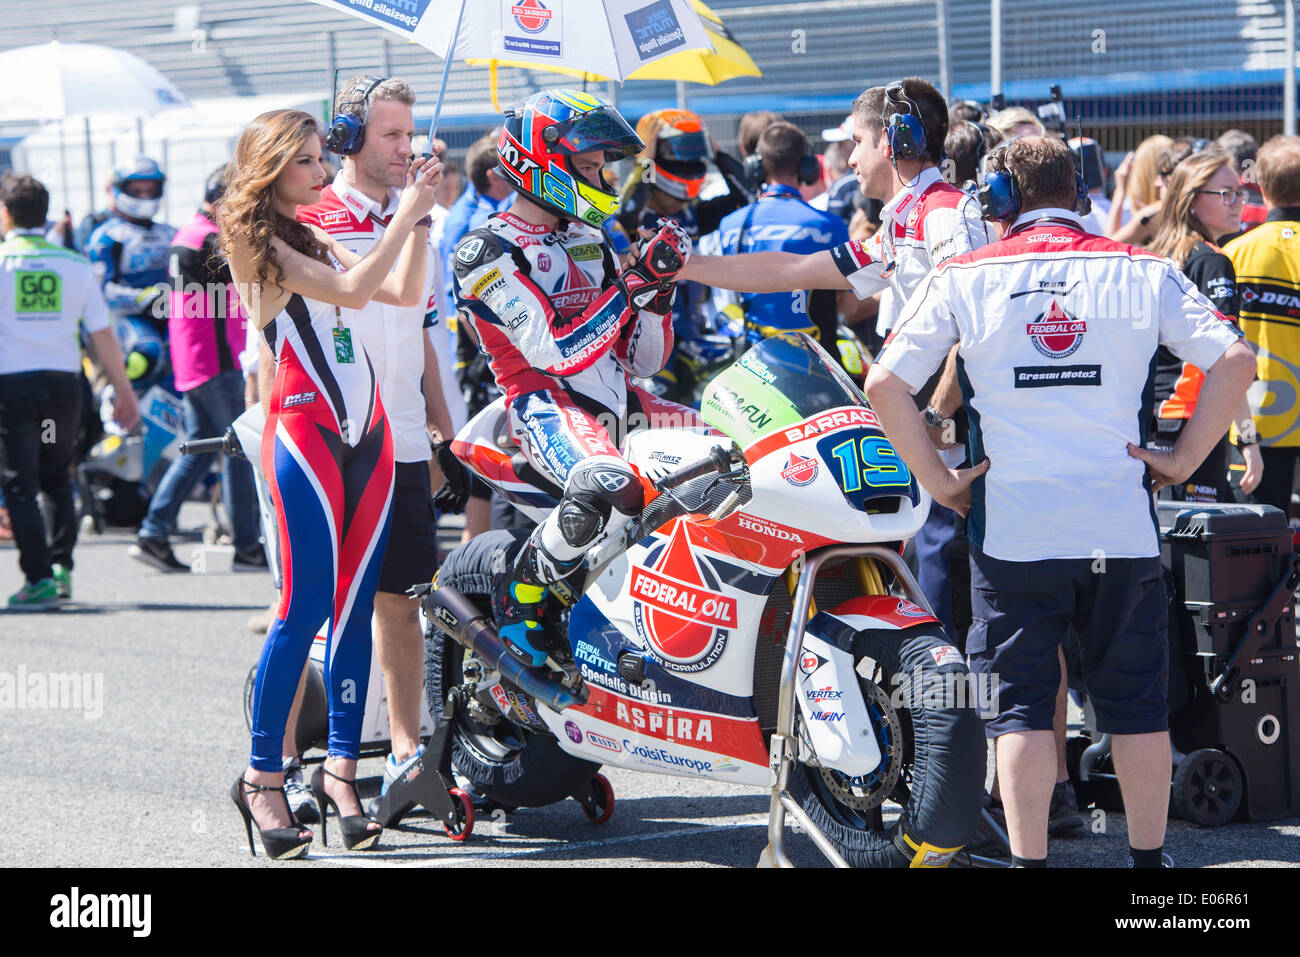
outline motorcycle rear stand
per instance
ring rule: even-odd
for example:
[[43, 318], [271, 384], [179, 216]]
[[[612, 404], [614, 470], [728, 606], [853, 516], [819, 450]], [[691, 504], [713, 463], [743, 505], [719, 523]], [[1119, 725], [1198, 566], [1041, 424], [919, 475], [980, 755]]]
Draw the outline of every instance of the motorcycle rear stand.
[[447, 828], [455, 829], [458, 825], [458, 813], [463, 805], [449, 792], [456, 787], [451, 766], [450, 738], [456, 710], [464, 705], [458, 688], [453, 690], [423, 752], [381, 798], [373, 815], [384, 828], [394, 827], [417, 806], [422, 806]]
[[[932, 609], [906, 565], [897, 553], [881, 545], [856, 545], [831, 548], [805, 558], [805, 567], [793, 596], [789, 631], [784, 651], [778, 703], [777, 726], [770, 740], [769, 765], [773, 779], [768, 826], [768, 843], [760, 855], [757, 866], [761, 868], [794, 868], [784, 850], [785, 815], [790, 814], [833, 867], [846, 868], [850, 866], [822, 831], [815, 825], [788, 790], [790, 773], [797, 762], [798, 744], [795, 728], [797, 681], [797, 663], [801, 658], [804, 632], [809, 616], [815, 579], [822, 565], [829, 561], [847, 558], [874, 558], [890, 569], [901, 584], [908, 599], [933, 614]], [[1009, 867], [1011, 863], [959, 851], [953, 862], [974, 867]], [[1009, 841], [985, 808], [981, 817], [1001, 843], [1009, 849]]]

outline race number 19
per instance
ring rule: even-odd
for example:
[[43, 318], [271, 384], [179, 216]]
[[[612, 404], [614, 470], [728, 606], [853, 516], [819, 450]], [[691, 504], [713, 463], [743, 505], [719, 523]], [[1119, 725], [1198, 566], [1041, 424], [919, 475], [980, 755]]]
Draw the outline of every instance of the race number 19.
[[61, 312], [61, 278], [57, 273], [50, 271], [18, 271], [15, 275], [16, 302], [14, 310], [18, 313], [39, 313], [44, 314]]

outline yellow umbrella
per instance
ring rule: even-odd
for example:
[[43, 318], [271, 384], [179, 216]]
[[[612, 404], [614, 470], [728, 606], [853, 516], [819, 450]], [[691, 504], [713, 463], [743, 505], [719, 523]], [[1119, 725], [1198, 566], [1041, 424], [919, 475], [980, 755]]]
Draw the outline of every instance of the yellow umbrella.
[[[714, 85], [739, 76], [763, 76], [747, 52], [737, 43], [719, 16], [699, 0], [691, 0], [691, 5], [701, 18], [714, 50], [689, 50], [663, 57], [640, 68], [629, 75], [627, 79], [672, 80]], [[489, 65], [491, 72], [491, 96], [495, 110], [500, 111], [497, 95], [497, 66], [507, 66], [536, 70], [537, 64], [493, 59], [468, 59], [469, 65]], [[580, 71], [558, 68], [550, 71], [583, 78], [585, 82], [608, 82], [606, 77]]]

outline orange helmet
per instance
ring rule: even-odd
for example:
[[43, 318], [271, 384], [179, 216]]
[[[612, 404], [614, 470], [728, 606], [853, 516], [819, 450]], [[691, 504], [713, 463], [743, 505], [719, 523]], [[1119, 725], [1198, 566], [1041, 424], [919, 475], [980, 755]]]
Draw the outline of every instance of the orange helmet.
[[699, 115], [688, 110], [666, 109], [652, 112], [642, 117], [637, 126], [637, 133], [644, 142], [649, 142], [651, 136], [656, 136], [654, 155], [649, 157], [653, 166], [652, 185], [678, 200], [689, 201], [700, 195], [707, 169], [704, 161], [714, 156], [712, 142]]

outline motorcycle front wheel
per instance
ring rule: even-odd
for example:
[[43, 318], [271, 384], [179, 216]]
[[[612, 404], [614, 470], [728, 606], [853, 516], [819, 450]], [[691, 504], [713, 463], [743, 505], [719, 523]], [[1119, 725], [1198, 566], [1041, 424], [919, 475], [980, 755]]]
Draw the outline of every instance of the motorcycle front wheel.
[[[830, 769], [801, 764], [791, 774], [788, 790], [816, 826], [826, 835], [849, 864], [859, 867], [945, 866], [974, 833], [981, 807], [986, 764], [986, 746], [977, 702], [965, 696], [973, 686], [963, 666], [958, 674], [951, 663], [939, 667], [936, 658], [951, 662], [951, 655], [936, 651], [952, 644], [939, 627], [921, 626], [900, 631], [870, 629], [854, 637], [854, 658], [873, 729], [881, 748], [882, 763], [871, 775], [854, 779]], [[886, 822], [885, 811], [897, 808], [898, 817]]]

